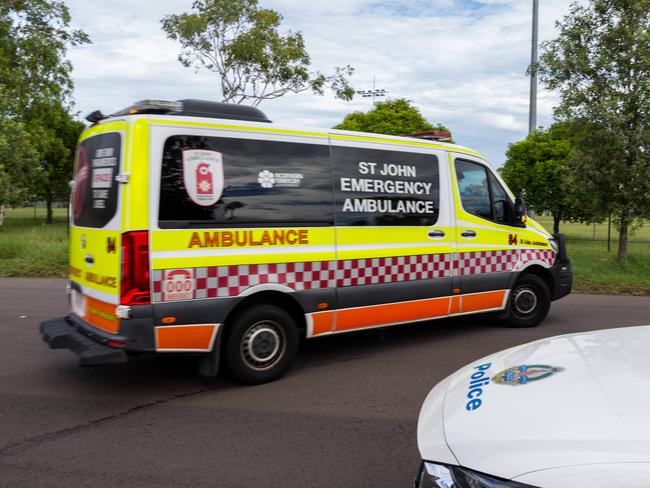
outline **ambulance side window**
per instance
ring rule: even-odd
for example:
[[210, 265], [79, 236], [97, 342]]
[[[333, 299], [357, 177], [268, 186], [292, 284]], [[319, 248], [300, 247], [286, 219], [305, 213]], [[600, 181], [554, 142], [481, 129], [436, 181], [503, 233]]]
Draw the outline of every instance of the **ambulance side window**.
[[163, 149], [159, 209], [159, 226], [165, 228], [261, 226], [268, 224], [275, 226], [316, 226], [333, 224], [332, 179], [328, 145], [231, 138], [178, 135], [167, 138]]
[[439, 163], [435, 155], [397, 151], [349, 147], [333, 146], [331, 150], [335, 181], [336, 224], [340, 226], [431, 226], [437, 222], [439, 211]]
[[486, 168], [478, 164], [462, 160], [458, 160], [455, 164], [459, 193], [463, 207], [467, 212], [485, 219], [492, 220], [492, 208], [488, 183]]
[[459, 195], [465, 211], [476, 216], [498, 223], [508, 225], [512, 225], [512, 210], [510, 200], [505, 190], [494, 176], [484, 165], [458, 159], [455, 164]]

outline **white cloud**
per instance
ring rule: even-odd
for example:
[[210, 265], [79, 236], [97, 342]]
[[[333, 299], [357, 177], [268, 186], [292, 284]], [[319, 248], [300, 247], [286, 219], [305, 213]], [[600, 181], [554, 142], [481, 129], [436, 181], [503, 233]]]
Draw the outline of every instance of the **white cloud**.
[[[444, 123], [451, 128], [457, 141], [481, 151], [496, 164], [502, 164], [507, 144], [523, 137], [527, 131], [529, 82], [525, 74], [530, 55], [531, 2], [518, 0], [403, 0], [399, 1], [349, 0], [314, 1], [307, 4], [302, 0], [261, 0], [262, 6], [276, 9], [284, 15], [284, 28], [303, 32], [314, 68], [327, 72], [335, 66], [350, 64], [357, 70], [351, 80], [357, 89], [369, 88], [375, 74], [378, 88], [388, 89], [391, 97], [410, 98], [431, 121]], [[78, 109], [84, 114], [99, 108], [106, 112], [118, 110], [139, 99], [150, 98], [176, 99], [189, 98], [219, 99], [216, 76], [182, 67], [177, 61], [178, 45], [165, 37], [159, 25], [163, 15], [190, 10], [192, 0], [163, 0], [140, 2], [117, 0], [108, 3], [68, 0], [74, 25], [87, 30], [94, 44], [70, 50], [70, 58], [74, 65], [75, 93]], [[327, 127], [336, 124], [350, 111], [370, 109], [370, 101], [359, 97], [350, 103], [303, 93], [263, 103], [261, 107], [272, 120], [283, 123]], [[568, 11], [567, 0], [544, 0], [540, 12], [540, 39], [550, 39], [555, 33], [553, 23]], [[550, 123], [555, 96], [540, 89], [539, 125]]]

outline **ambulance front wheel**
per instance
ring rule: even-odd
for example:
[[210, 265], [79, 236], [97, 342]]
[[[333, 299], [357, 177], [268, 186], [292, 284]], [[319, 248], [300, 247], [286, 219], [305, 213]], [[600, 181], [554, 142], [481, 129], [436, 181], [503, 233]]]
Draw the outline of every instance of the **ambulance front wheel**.
[[549, 312], [551, 301], [550, 291], [546, 283], [538, 276], [526, 273], [520, 276], [510, 294], [508, 306], [508, 315], [506, 321], [508, 326], [515, 327], [533, 327], [539, 325], [545, 318]]
[[277, 379], [285, 373], [297, 355], [299, 340], [297, 327], [291, 315], [281, 308], [270, 304], [258, 304], [246, 309], [235, 317], [230, 324], [226, 324], [225, 360], [229, 371], [238, 380], [247, 384], [259, 384], [269, 382]]

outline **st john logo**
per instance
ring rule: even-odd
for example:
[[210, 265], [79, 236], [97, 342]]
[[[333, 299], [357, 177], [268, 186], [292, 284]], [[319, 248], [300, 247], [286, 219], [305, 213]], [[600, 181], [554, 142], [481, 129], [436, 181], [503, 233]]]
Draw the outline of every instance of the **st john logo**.
[[203, 206], [210, 206], [218, 202], [222, 195], [224, 187], [224, 179], [222, 154], [218, 152], [209, 150], [196, 150], [192, 149], [183, 151], [183, 172], [185, 188], [188, 195], [194, 203]]

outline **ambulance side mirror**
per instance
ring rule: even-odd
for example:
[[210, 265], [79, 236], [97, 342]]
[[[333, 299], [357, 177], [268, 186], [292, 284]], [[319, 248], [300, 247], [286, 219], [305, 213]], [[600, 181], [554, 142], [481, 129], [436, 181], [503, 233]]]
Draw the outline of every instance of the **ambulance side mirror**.
[[514, 204], [514, 225], [521, 227], [525, 227], [525, 223], [527, 219], [525, 205], [521, 197], [516, 197]]

